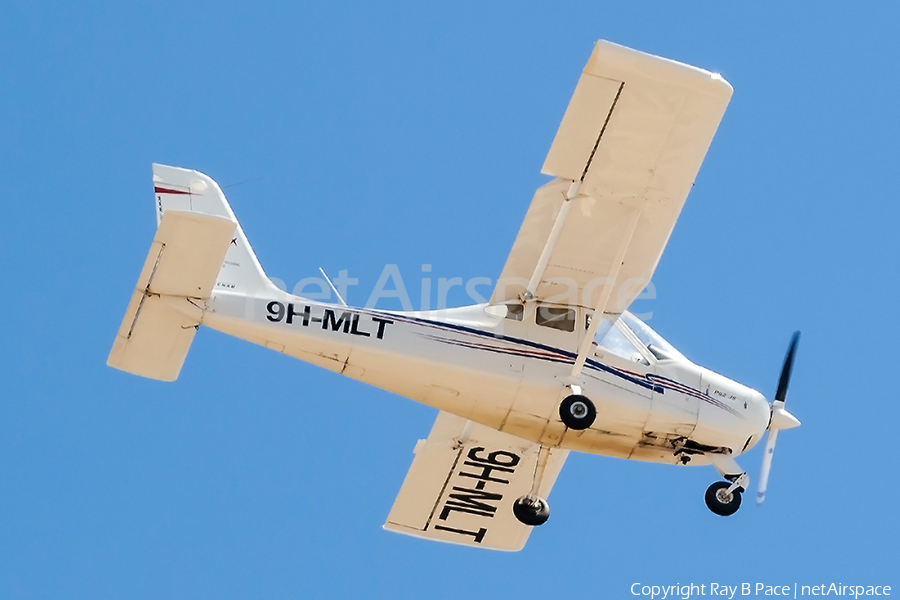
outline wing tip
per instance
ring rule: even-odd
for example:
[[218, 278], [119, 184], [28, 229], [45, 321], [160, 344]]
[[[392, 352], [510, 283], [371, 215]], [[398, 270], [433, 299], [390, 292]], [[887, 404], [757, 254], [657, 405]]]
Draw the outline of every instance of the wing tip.
[[601, 68], [625, 69], [633, 73], [637, 72], [648, 78], [681, 83], [702, 88], [707, 91], [730, 98], [733, 93], [733, 87], [721, 74], [678, 61], [638, 50], [600, 38], [595, 44], [594, 49], [583, 72], [598, 75]]

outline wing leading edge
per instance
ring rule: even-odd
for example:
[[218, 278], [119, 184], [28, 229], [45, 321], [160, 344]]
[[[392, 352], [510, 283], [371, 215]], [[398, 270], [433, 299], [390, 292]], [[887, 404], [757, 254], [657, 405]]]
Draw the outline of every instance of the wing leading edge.
[[[532, 528], [521, 523], [513, 515], [512, 506], [515, 500], [530, 491], [539, 448], [532, 443], [441, 411], [426, 441], [420, 440], [415, 449], [415, 457], [385, 524], [385, 529], [409, 535], [451, 543], [499, 550], [516, 551], [524, 547]], [[539, 494], [543, 498], [547, 497], [569, 451], [556, 449], [551, 452]]]
[[732, 94], [732, 87], [718, 74], [601, 41], [596, 46], [582, 74], [541, 171], [558, 178], [537, 190], [491, 299], [492, 304], [520, 301], [526, 298], [582, 306], [617, 315], [626, 308], [650, 280]]

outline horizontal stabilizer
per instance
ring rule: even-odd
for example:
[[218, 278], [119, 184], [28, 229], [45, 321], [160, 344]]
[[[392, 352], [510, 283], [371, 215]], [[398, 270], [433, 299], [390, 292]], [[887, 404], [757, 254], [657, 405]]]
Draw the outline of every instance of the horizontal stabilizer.
[[109, 366], [149, 378], [172, 381], [177, 378], [200, 321], [202, 310], [190, 302], [209, 298], [237, 225], [233, 220], [218, 216], [169, 210], [163, 216], [107, 362]]
[[[513, 514], [512, 506], [516, 499], [530, 492], [538, 456], [539, 446], [528, 441], [441, 411], [427, 439], [417, 444], [413, 462], [384, 526], [388, 530], [434, 540], [497, 550], [516, 551], [522, 549], [533, 528], [519, 522]], [[567, 450], [553, 449], [544, 474], [539, 495], [546, 499], [568, 454]]]

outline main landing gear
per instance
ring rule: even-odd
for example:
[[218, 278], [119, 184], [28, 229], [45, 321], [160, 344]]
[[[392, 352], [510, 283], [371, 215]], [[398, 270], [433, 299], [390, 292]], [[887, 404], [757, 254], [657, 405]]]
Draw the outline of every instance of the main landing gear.
[[731, 457], [723, 457], [712, 462], [727, 481], [719, 481], [710, 485], [705, 494], [705, 501], [709, 509], [714, 513], [721, 516], [729, 516], [735, 513], [741, 507], [742, 494], [749, 486], [749, 476], [743, 471]]
[[[544, 472], [549, 458], [550, 448], [542, 445], [539, 452], [534, 475], [532, 488], [529, 494], [520, 497], [513, 503], [513, 512], [516, 518], [523, 524], [534, 527], [543, 524], [549, 519], [550, 513], [549, 505], [546, 499], [538, 496]], [[596, 419], [596, 409], [592, 401], [580, 393], [580, 387], [572, 385], [573, 393], [564, 398], [559, 406], [559, 415], [566, 427], [573, 430], [584, 430], [590, 427]]]
[[550, 513], [549, 505], [545, 499], [538, 497], [530, 497], [528, 495], [518, 498], [513, 505], [513, 512], [517, 519], [524, 524], [530, 526], [538, 526], [544, 523], [549, 519]]
[[538, 495], [546, 466], [549, 459], [550, 448], [542, 445], [539, 452], [534, 474], [532, 488], [529, 494], [520, 497], [513, 503], [513, 512], [516, 518], [522, 523], [532, 527], [541, 525], [549, 519], [550, 509], [547, 500]]
[[559, 410], [559, 414], [562, 421], [569, 429], [578, 430], [583, 430], [589, 428], [593, 423], [596, 417], [596, 409], [592, 401], [585, 396], [580, 394], [573, 394], [568, 396], [560, 403]]

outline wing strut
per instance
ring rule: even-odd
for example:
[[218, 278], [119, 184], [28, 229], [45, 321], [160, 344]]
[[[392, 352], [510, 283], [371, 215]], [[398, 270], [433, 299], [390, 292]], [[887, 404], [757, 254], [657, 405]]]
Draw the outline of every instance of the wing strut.
[[579, 377], [583, 369], [588, 354], [591, 350], [594, 337], [603, 318], [627, 251], [631, 243], [641, 212], [642, 211], [634, 209], [625, 228], [622, 238], [601, 292], [599, 299], [594, 307], [594, 316], [579, 348], [578, 353], [569, 378], [573, 381]]
[[581, 183], [580, 181], [573, 181], [566, 193], [564, 200], [535, 268], [535, 269], [528, 283], [522, 301], [528, 301], [533, 299], [536, 290], [543, 277], [564, 225], [573, 203], [572, 200], [577, 197]]

